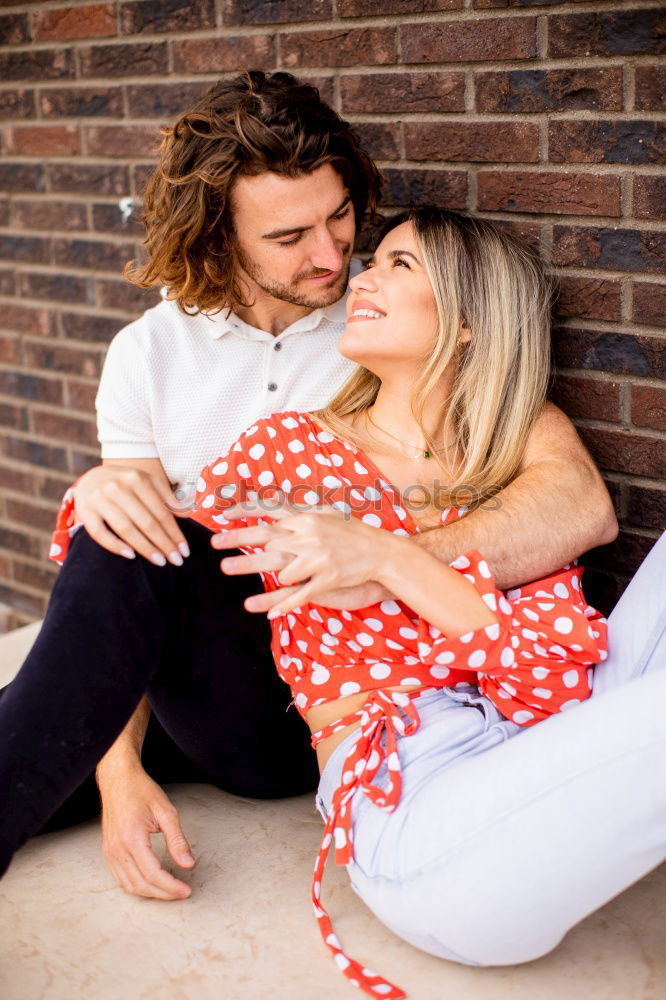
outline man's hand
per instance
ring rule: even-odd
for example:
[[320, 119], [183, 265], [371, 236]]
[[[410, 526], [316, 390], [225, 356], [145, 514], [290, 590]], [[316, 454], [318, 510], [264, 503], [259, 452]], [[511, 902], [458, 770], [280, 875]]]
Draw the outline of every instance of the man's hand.
[[133, 771], [114, 775], [113, 779], [101, 784], [103, 852], [117, 882], [129, 894], [166, 900], [183, 899], [191, 896], [191, 887], [162, 868], [151, 846], [150, 834], [162, 833], [171, 856], [177, 865], [184, 868], [194, 867], [195, 860], [181, 828], [178, 813], [160, 786], [138, 765]]
[[172, 510], [176, 503], [160, 462], [156, 459], [135, 460], [132, 465], [107, 462], [90, 470], [80, 479], [75, 488], [75, 512], [78, 521], [82, 522], [91, 537], [104, 548], [116, 554], [132, 559], [136, 552], [157, 565], [165, 565], [167, 561], [179, 566], [190, 551]]

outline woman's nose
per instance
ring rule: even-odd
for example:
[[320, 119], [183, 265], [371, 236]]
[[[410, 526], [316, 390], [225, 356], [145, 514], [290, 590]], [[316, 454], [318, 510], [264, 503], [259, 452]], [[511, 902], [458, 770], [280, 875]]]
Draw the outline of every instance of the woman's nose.
[[356, 291], [376, 289], [377, 285], [376, 278], [373, 276], [372, 269], [364, 269], [357, 275], [351, 278], [349, 282], [350, 288]]

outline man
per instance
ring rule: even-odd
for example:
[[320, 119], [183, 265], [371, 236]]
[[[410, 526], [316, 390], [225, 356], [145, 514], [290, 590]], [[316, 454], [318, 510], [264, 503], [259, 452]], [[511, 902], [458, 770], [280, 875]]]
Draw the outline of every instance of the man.
[[[0, 699], [1, 765], [14, 782], [0, 772], [0, 873], [16, 850], [74, 790], [50, 828], [94, 812], [89, 774], [95, 764], [102, 802], [104, 851], [118, 883], [130, 893], [167, 899], [189, 896], [189, 886], [162, 869], [150, 845], [150, 833], [163, 832], [173, 861], [186, 868], [195, 863], [174, 809], [158, 783], [173, 780], [209, 780], [231, 792], [259, 797], [299, 794], [315, 787], [317, 773], [305, 726], [295, 712], [285, 713], [290, 695], [274, 673], [265, 618], [241, 613], [271, 607], [257, 579], [236, 574], [286, 568], [290, 560], [279, 552], [225, 560], [223, 573], [207, 531], [173, 516], [174, 496], [186, 501], [199, 469], [259, 416], [284, 409], [317, 409], [339, 389], [353, 369], [335, 350], [344, 325], [344, 302], [356, 226], [375, 205], [379, 174], [345, 123], [312, 90], [285, 74], [250, 73], [218, 84], [164, 136], [162, 158], [146, 198], [148, 262], [128, 272], [139, 285], [163, 284], [166, 299], [119, 333], [110, 347], [97, 400], [103, 464], [77, 482], [69, 523], [82, 522], [85, 530], [62, 530], [54, 552], [72, 542], [38, 638], [17, 678]], [[545, 575], [587, 548], [609, 542], [617, 530], [612, 508], [600, 477], [564, 414], [549, 406], [531, 435], [520, 474], [500, 495], [495, 511], [475, 510], [459, 523], [429, 532], [415, 540], [448, 561], [467, 548], [482, 549], [503, 588]], [[317, 599], [341, 607], [365, 607], [383, 598], [376, 584], [350, 588], [341, 568], [332, 590]]]

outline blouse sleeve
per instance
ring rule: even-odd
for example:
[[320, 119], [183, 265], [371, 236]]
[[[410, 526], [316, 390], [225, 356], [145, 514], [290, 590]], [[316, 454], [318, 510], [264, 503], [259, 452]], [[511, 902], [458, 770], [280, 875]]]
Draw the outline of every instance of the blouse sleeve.
[[497, 589], [489, 566], [478, 552], [469, 551], [450, 564], [473, 584], [484, 602], [497, 616], [498, 622], [450, 640], [438, 629], [422, 620], [419, 627], [420, 651], [423, 661], [440, 669], [442, 680], [452, 671], [474, 671], [479, 690], [492, 701], [503, 715], [520, 725], [532, 725], [587, 699], [591, 692], [591, 667], [607, 658], [607, 624], [599, 613], [585, 603], [580, 586], [581, 569], [566, 569], [538, 582], [505, 594]]

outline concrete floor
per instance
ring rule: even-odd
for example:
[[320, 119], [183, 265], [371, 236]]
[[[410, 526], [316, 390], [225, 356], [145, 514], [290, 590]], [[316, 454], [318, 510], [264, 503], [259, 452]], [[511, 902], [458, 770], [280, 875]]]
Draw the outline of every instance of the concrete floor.
[[[351, 1000], [363, 996], [342, 978], [321, 942], [309, 902], [309, 881], [322, 823], [310, 797], [267, 803], [234, 798], [207, 786], [174, 786], [171, 792], [199, 862], [189, 877], [195, 890], [190, 900], [169, 903], [131, 898], [116, 887], [101, 854], [97, 822], [30, 841], [18, 855], [0, 887], [0, 997], [4, 1000], [243, 1000]], [[347, 883], [345, 872], [329, 865], [325, 895], [336, 929], [351, 953], [403, 987], [412, 1000], [562, 1000], [666, 1000], [666, 864], [573, 929], [554, 953], [536, 962], [513, 968], [475, 969], [444, 962], [415, 950], [382, 927], [360, 902]], [[0, 684], [10, 680], [34, 638], [36, 626], [29, 626], [0, 639]]]

